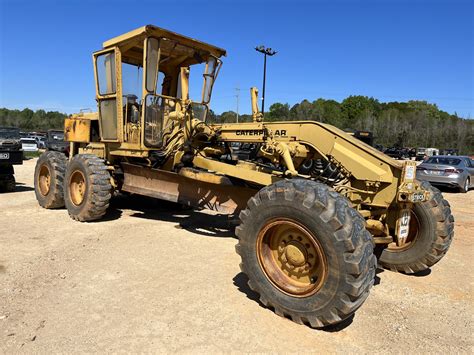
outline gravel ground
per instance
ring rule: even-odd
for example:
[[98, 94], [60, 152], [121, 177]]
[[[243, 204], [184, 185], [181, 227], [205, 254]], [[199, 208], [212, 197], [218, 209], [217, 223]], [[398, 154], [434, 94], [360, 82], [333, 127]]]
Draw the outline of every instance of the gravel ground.
[[474, 234], [474, 191], [464, 194], [445, 193], [455, 216], [455, 238], [446, 258], [422, 275], [410, 276], [378, 270], [376, 282], [368, 299], [352, 320], [332, 330], [322, 331], [295, 324], [262, 307], [246, 284], [246, 276], [240, 272], [238, 255], [234, 251], [235, 239], [227, 217], [199, 211], [182, 210], [176, 205], [139, 197], [115, 199], [105, 220], [92, 223], [73, 222], [64, 210], [44, 210], [36, 204], [33, 187], [33, 174], [36, 158], [17, 168], [17, 193], [0, 194], [0, 302], [0, 352], [60, 352], [64, 353], [95, 352], [243, 352], [420, 353], [473, 353], [473, 294], [472, 257]]

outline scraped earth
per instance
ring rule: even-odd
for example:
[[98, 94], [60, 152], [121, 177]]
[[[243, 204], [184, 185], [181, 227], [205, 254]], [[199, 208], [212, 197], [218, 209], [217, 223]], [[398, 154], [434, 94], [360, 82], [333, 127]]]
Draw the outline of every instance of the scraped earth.
[[337, 352], [415, 353], [422, 352], [449, 353], [456, 352], [473, 353], [473, 305], [474, 190], [466, 194], [443, 193], [451, 204], [455, 220], [455, 238], [446, 258], [422, 275], [410, 276], [378, 270], [376, 282], [368, 299], [352, 319], [337, 327], [324, 331], [311, 329], [279, 317], [259, 304], [256, 295], [246, 286], [246, 276], [240, 272], [238, 255], [233, 251], [236, 241], [228, 217], [200, 211], [183, 210], [177, 205], [134, 196], [115, 198], [105, 220], [92, 223], [72, 222], [65, 210], [44, 210], [36, 204], [33, 187], [35, 158], [16, 168], [17, 193], [0, 194], [0, 353], [25, 352], [114, 352], [118, 351], [169, 352]]

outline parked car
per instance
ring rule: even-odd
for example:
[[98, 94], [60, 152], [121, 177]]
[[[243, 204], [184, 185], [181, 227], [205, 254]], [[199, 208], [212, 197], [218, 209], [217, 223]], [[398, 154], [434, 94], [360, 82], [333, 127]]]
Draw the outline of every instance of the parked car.
[[14, 174], [14, 165], [21, 165], [23, 162], [23, 155], [22, 146], [20, 142], [19, 128], [9, 127], [0, 127], [0, 192], [11, 192], [15, 190], [16, 184]]
[[425, 159], [427, 157], [436, 156], [440, 155], [439, 149], [437, 148], [426, 148], [420, 147], [416, 149], [416, 159], [417, 161], [421, 161]]
[[36, 140], [37, 145], [39, 149], [46, 149], [46, 137], [41, 137], [39, 136], [35, 138]]
[[53, 151], [57, 151], [65, 154], [68, 155], [69, 151], [69, 142], [64, 141], [64, 132], [59, 130], [48, 130], [46, 140], [46, 148], [49, 150]]
[[22, 145], [22, 148], [24, 152], [37, 152], [38, 150], [38, 146], [35, 139], [33, 138], [21, 138], [20, 141]]
[[457, 188], [461, 192], [467, 192], [469, 188], [474, 187], [474, 162], [468, 156], [449, 156], [432, 156], [418, 166], [416, 175], [417, 179], [427, 181], [434, 185]]
[[458, 156], [459, 154], [459, 150], [454, 148], [446, 148], [448, 149], [444, 149], [440, 150], [440, 155]]
[[416, 152], [414, 148], [394, 147], [388, 147], [390, 148], [386, 148], [383, 152], [387, 155], [395, 159], [401, 160], [405, 160], [409, 159], [410, 160], [414, 157], [415, 157]]

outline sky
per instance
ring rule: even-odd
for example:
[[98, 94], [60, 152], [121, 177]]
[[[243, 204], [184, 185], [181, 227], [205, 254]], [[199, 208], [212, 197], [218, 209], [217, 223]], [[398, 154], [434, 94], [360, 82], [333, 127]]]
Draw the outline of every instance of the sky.
[[372, 96], [383, 102], [392, 101], [425, 100], [436, 104], [443, 110], [467, 118], [474, 118], [474, 0], [460, 0], [296, 1], [204, 1], [120, 1], [46, 1], [0, 0], [0, 107], [42, 109], [72, 113], [84, 108], [96, 109], [94, 80], [91, 53], [101, 48], [103, 41], [147, 24], [154, 24], [226, 49], [227, 56], [214, 88], [211, 108], [218, 113], [236, 109], [238, 91], [241, 114], [251, 112], [249, 88], [262, 86], [263, 56], [253, 48], [262, 44], [279, 52], [268, 60], [265, 105], [267, 109], [274, 102], [294, 104], [306, 99], [312, 101], [320, 97], [340, 101], [350, 95]]

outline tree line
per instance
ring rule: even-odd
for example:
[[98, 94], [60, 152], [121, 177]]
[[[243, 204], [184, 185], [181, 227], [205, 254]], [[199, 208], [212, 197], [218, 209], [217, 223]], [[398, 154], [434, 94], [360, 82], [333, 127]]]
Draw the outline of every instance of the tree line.
[[5, 108], [0, 108], [0, 126], [15, 127], [25, 131], [45, 131], [49, 129], [62, 129], [64, 126], [64, 120], [67, 116], [66, 114], [55, 111], [38, 110], [34, 111], [28, 108], [21, 110], [12, 110]]
[[[365, 130], [373, 132], [375, 139], [375, 143], [388, 147], [434, 147], [442, 149], [452, 148], [459, 149], [460, 154], [474, 154], [474, 120], [461, 118], [456, 114], [450, 114], [441, 110], [434, 104], [423, 101], [393, 102], [383, 103], [374, 98], [365, 96], [350, 96], [340, 102], [320, 98], [312, 102], [305, 100], [292, 106], [287, 103], [273, 103], [265, 114], [265, 121], [274, 121], [313, 120], [333, 125], [344, 130]], [[5, 108], [0, 108], [0, 126], [12, 126], [28, 131], [53, 129], [61, 129], [67, 115], [56, 111], [32, 110], [27, 108], [22, 110], [12, 110]], [[236, 112], [228, 111], [216, 115], [211, 109], [209, 121], [215, 123], [228, 123], [237, 121]], [[253, 119], [250, 114], [239, 115], [239, 122], [249, 122]]]
[[[461, 118], [456, 114], [450, 114], [441, 110], [434, 104], [423, 101], [393, 102], [383, 103], [374, 98], [365, 96], [350, 96], [340, 102], [320, 98], [312, 102], [306, 99], [292, 106], [286, 103], [273, 103], [265, 114], [265, 121], [274, 121], [313, 120], [333, 125], [347, 131], [364, 130], [373, 132], [375, 143], [388, 147], [433, 147], [443, 149], [459, 149], [460, 154], [474, 154], [474, 120]], [[211, 120], [215, 122], [236, 122], [236, 112], [228, 111], [218, 115], [211, 114]], [[239, 122], [248, 122], [252, 120], [251, 115], [239, 115]]]

